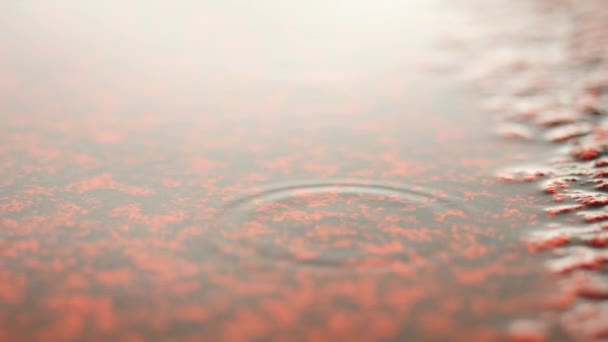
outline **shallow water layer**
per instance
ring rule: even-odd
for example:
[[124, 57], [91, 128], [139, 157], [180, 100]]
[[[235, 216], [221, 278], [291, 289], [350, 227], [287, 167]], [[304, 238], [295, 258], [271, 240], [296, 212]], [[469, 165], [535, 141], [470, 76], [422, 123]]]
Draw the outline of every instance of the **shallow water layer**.
[[[495, 117], [479, 112], [478, 96], [453, 68], [461, 65], [446, 42], [457, 30], [467, 30], [458, 5], [444, 1], [266, 2], [254, 5], [244, 1], [215, 3], [103, 2], [62, 1], [46, 4], [23, 1], [0, 5], [0, 120], [0, 340], [218, 340], [400, 340], [499, 340], [512, 320], [538, 314], [540, 291], [551, 291], [542, 262], [521, 240], [521, 235], [545, 220], [542, 210], [551, 202], [532, 186], [505, 183], [494, 174], [506, 166], [535, 164], [550, 155], [541, 144], [506, 142], [495, 135]], [[528, 134], [510, 127], [507, 136]]]

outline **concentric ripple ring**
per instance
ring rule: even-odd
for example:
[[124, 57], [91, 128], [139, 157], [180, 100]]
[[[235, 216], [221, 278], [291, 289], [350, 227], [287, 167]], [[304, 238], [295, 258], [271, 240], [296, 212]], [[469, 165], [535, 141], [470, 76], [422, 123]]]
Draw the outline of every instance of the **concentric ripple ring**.
[[320, 267], [368, 267], [380, 268], [397, 263], [408, 263], [415, 254], [440, 252], [441, 247], [436, 238], [442, 227], [438, 220], [441, 214], [455, 207], [445, 194], [402, 184], [352, 179], [323, 179], [270, 184], [227, 203], [215, 218], [211, 232], [212, 238], [223, 251], [267, 263], [288, 263]]

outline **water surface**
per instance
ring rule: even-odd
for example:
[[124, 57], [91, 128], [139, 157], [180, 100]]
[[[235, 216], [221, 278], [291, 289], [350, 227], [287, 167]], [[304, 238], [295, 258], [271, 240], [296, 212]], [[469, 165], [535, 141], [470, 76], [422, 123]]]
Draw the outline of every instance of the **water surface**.
[[521, 243], [522, 230], [539, 224], [546, 199], [535, 188], [502, 182], [494, 173], [508, 165], [534, 163], [547, 153], [540, 145], [506, 142], [495, 135], [495, 118], [479, 111], [479, 97], [455, 70], [466, 61], [455, 60], [445, 42], [456, 30], [463, 30], [460, 5], [444, 1], [266, 1], [254, 4], [246, 1], [164, 3], [155, 1], [108, 1], [8, 2], [0, 5], [0, 155], [0, 340], [218, 340], [494, 340], [503, 336], [510, 320], [538, 313], [537, 296], [545, 284], [542, 264]]

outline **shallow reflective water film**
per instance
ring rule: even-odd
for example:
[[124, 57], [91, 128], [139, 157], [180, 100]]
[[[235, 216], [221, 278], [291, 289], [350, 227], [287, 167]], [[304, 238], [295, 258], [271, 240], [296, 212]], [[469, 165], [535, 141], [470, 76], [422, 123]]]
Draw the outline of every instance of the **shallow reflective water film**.
[[[591, 141], [579, 145], [570, 141], [599, 136], [601, 95], [580, 102], [598, 112], [583, 120], [569, 112], [530, 114], [533, 107], [554, 95], [549, 85], [569, 79], [569, 66], [555, 59], [574, 24], [565, 4], [531, 0], [517, 6], [501, 0], [422, 1], [238, 1], [211, 2], [109, 1], [101, 2], [61, 0], [52, 2], [26, 1], [0, 3], [0, 330], [0, 341], [192, 340], [261, 341], [272, 340], [427, 341], [573, 338], [601, 336], [602, 301], [568, 311], [547, 308], [546, 293], [562, 294], [562, 274], [589, 264], [578, 262], [591, 253], [596, 271], [580, 275], [600, 279], [604, 249], [588, 247], [599, 228], [572, 237], [575, 227], [545, 215], [579, 214], [589, 221], [602, 220], [603, 188], [564, 190], [577, 177], [592, 182], [603, 177], [590, 171], [605, 150]], [[511, 61], [527, 55], [547, 63], [555, 83], [543, 82], [539, 75], [518, 76], [527, 64]], [[528, 25], [548, 25], [538, 13], [551, 13], [557, 28], [549, 37], [523, 35]], [[543, 178], [568, 208], [554, 208], [553, 198], [530, 183]], [[557, 252], [567, 259], [556, 259], [537, 251], [572, 242], [577, 245]], [[561, 224], [549, 238], [539, 227], [549, 223]], [[596, 310], [593, 323], [577, 323], [587, 310]], [[567, 99], [571, 89], [563, 85], [554, 92]], [[577, 161], [562, 161], [566, 154]]]

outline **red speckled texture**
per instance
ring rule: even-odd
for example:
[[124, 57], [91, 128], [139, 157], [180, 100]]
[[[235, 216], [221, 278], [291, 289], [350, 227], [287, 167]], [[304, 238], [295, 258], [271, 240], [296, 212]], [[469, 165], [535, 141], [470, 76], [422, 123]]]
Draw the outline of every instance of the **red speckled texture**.
[[[608, 314], [606, 265], [608, 261], [608, 227], [605, 222], [608, 218], [605, 208], [608, 203], [606, 182], [607, 124], [605, 116], [608, 112], [608, 9], [603, 1], [539, 1], [533, 3], [536, 14], [518, 23], [513, 20], [504, 20], [506, 25], [493, 25], [498, 28], [486, 30], [492, 33], [476, 41], [482, 45], [484, 40], [500, 36], [510, 42], [508, 50], [497, 48], [486, 56], [486, 69], [476, 73], [474, 78], [482, 91], [496, 93], [488, 103], [488, 108], [500, 114], [504, 121], [503, 137], [534, 141], [538, 144], [551, 143], [546, 147], [547, 155], [534, 164], [507, 168], [499, 173], [499, 178], [508, 181], [535, 182], [554, 203], [546, 206], [545, 210], [548, 220], [543, 228], [531, 226], [534, 230], [524, 235], [530, 251], [545, 259], [546, 270], [552, 274], [560, 287], [548, 291], [544, 313], [533, 321], [518, 321], [513, 323], [512, 336], [525, 336], [536, 330], [538, 338], [550, 336], [548, 331], [562, 331], [561, 339], [584, 340], [603, 340], [608, 338]], [[505, 51], [505, 62], [497, 63], [495, 57]]]
[[[471, 90], [471, 85], [490, 86], [504, 79], [514, 83], [514, 97], [547, 90], [550, 85], [532, 72], [532, 84], [488, 72], [497, 61], [484, 62], [485, 41], [502, 28], [540, 20], [538, 10], [495, 0], [492, 4], [521, 14], [491, 28], [470, 26], [484, 23], [471, 0], [458, 5], [444, 1], [329, 4], [313, 1], [308, 6], [274, 1], [264, 5], [191, 3], [181, 6], [155, 3], [109, 1], [103, 4], [65, 0], [55, 4], [26, 1], [0, 5], [0, 176], [0, 341], [180, 341], [455, 340], [482, 341], [508, 339], [537, 341], [553, 337], [596, 336], [603, 312], [601, 300], [550, 312], [541, 293], [565, 293], [543, 266], [545, 262], [558, 274], [579, 268], [580, 252], [600, 266], [605, 249], [586, 249], [587, 235], [576, 236], [579, 246], [563, 250], [565, 260], [531, 252], [573, 244], [568, 228], [549, 238], [535, 229], [549, 221], [542, 210], [564, 212], [605, 205], [605, 197], [569, 191], [571, 174], [546, 159], [548, 147], [534, 141], [546, 139], [573, 148], [565, 154], [549, 152], [549, 157], [573, 158], [573, 166], [588, 168], [604, 152], [592, 139], [576, 146], [571, 141], [583, 136], [601, 137], [596, 124], [575, 116], [519, 111], [498, 134], [520, 142], [505, 141], [492, 133], [500, 116], [477, 107], [483, 94]], [[597, 271], [558, 279], [576, 283], [576, 294], [603, 294], [602, 275]], [[548, 178], [553, 182], [549, 189], [568, 206], [556, 210], [536, 188], [503, 180], [535, 181]], [[585, 111], [595, 111], [601, 105], [591, 92], [580, 101]], [[549, 5], [555, 15], [577, 13], [559, 3]], [[516, 34], [504, 43], [516, 53], [522, 38]], [[603, 235], [589, 230], [590, 240], [601, 245]], [[463, 80], [454, 66], [475, 71]], [[566, 329], [552, 326], [556, 313]], [[505, 109], [500, 98], [488, 107]], [[571, 22], [562, 18], [558, 26], [570, 27]]]

